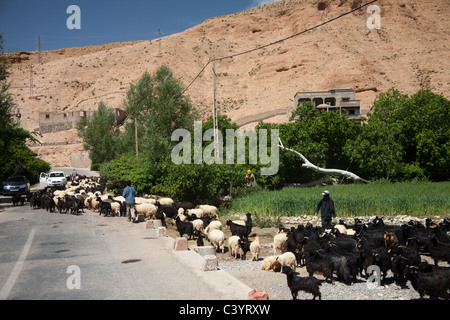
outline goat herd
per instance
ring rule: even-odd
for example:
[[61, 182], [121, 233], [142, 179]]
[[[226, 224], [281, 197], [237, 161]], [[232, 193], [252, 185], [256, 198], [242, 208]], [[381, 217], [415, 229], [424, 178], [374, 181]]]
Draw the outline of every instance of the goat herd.
[[[319, 289], [321, 282], [312, 276], [317, 273], [322, 274], [326, 281], [333, 283], [335, 274], [337, 280], [349, 285], [358, 281], [357, 276], [368, 278], [371, 274], [367, 271], [369, 266], [377, 266], [382, 274], [380, 281], [385, 284], [388, 271], [392, 271], [393, 279], [400, 288], [405, 288], [409, 280], [422, 299], [426, 295], [434, 299], [443, 299], [448, 300], [450, 285], [450, 267], [438, 266], [440, 261], [450, 263], [450, 221], [447, 217], [438, 223], [434, 223], [429, 219], [425, 219], [425, 225], [419, 222], [411, 220], [408, 224], [398, 225], [386, 225], [381, 218], [376, 217], [370, 223], [362, 223], [359, 219], [355, 219], [354, 225], [350, 228], [341, 221], [330, 228], [314, 227], [310, 224], [293, 227], [289, 229], [281, 228], [279, 232], [274, 238], [274, 249], [278, 246], [282, 252], [290, 252], [295, 258], [297, 266], [305, 266], [309, 277], [301, 277], [294, 275], [295, 265], [287, 265], [280, 260], [279, 255], [277, 260], [268, 258], [268, 268], [277, 271], [281, 271], [287, 275], [288, 285], [295, 300], [299, 289], [313, 294], [314, 298], [321, 297]], [[434, 261], [434, 265], [429, 263], [422, 259], [421, 255], [428, 256]], [[277, 241], [281, 234], [283, 241]]]
[[[392, 272], [393, 281], [402, 288], [406, 288], [408, 280], [423, 299], [424, 295], [436, 299], [449, 299], [450, 279], [450, 267], [438, 266], [441, 261], [450, 264], [450, 219], [446, 218], [436, 224], [427, 218], [424, 224], [412, 220], [404, 225], [386, 225], [381, 218], [376, 217], [373, 221], [364, 224], [357, 218], [352, 226], [347, 226], [341, 221], [330, 228], [316, 227], [309, 223], [288, 229], [281, 226], [274, 238], [273, 246], [274, 254], [263, 259], [262, 269], [283, 272], [287, 277], [287, 283], [295, 300], [299, 289], [313, 294], [314, 298], [321, 298], [319, 287], [322, 282], [313, 276], [321, 273], [327, 282], [333, 284], [335, 279], [348, 285], [357, 282], [357, 276], [368, 278], [370, 274], [366, 271], [369, 266], [377, 266], [382, 274], [381, 282], [385, 284], [388, 271]], [[106, 178], [77, 176], [77, 180], [69, 182], [65, 191], [47, 189], [34, 192], [27, 196], [31, 208], [35, 209], [39, 208], [52, 212], [78, 214], [86, 208], [93, 210], [93, 201], [100, 214], [125, 216], [124, 199], [101, 196], [106, 187]], [[172, 218], [180, 235], [188, 234], [189, 238], [196, 237], [198, 246], [202, 246], [204, 237], [212, 243], [216, 250], [224, 253], [225, 236], [222, 230], [222, 224], [218, 220], [217, 209], [213, 206], [194, 206], [188, 202], [182, 203], [165, 203], [153, 200], [152, 212], [146, 212], [144, 216], [159, 219], [166, 225], [165, 217]], [[251, 243], [248, 239], [253, 227], [251, 214], [247, 213], [245, 221], [225, 221], [232, 235], [228, 238], [228, 248], [233, 257], [244, 259], [247, 252], [251, 252], [253, 260], [259, 260], [260, 243], [258, 236]], [[295, 274], [296, 267], [305, 267], [309, 277], [301, 277]], [[431, 264], [422, 259], [421, 255], [429, 256], [435, 263]]]

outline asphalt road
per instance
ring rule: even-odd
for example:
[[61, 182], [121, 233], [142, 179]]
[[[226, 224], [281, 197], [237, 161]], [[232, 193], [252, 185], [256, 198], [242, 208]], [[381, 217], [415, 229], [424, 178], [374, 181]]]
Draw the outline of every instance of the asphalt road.
[[193, 251], [173, 251], [173, 239], [169, 237], [150, 239], [143, 223], [135, 224], [127, 222], [125, 217], [104, 217], [90, 211], [83, 213], [78, 216], [47, 212], [41, 209], [33, 210], [27, 205], [14, 207], [9, 203], [9, 199], [1, 198], [0, 213], [0, 300], [81, 300], [129, 299], [168, 300], [196, 300], [247, 299], [248, 293], [251, 289], [224, 271], [200, 271], [204, 258]]

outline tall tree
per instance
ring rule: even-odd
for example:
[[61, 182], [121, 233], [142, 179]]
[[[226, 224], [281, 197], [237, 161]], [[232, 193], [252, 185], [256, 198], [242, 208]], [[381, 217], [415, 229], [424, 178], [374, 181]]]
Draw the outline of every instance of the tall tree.
[[6, 54], [3, 53], [3, 34], [0, 32], [0, 178], [3, 179], [10, 175], [17, 174], [24, 175], [32, 182], [36, 182], [40, 171], [47, 171], [50, 167], [48, 163], [37, 158], [36, 156], [26, 145], [27, 140], [38, 142], [34, 135], [28, 131], [21, 128], [15, 120], [16, 116], [15, 112], [16, 106], [11, 95], [8, 90], [10, 86], [7, 79], [9, 63]]
[[106, 106], [106, 105], [102, 100], [98, 106], [97, 111], [94, 111], [92, 117], [87, 117], [78, 123], [77, 128], [78, 134], [83, 140], [84, 148], [89, 151], [89, 156], [92, 161], [92, 168], [97, 169], [100, 164], [107, 162], [117, 157], [120, 145], [119, 142], [119, 138], [120, 132], [115, 128], [116, 118], [114, 110]]
[[173, 73], [169, 67], [163, 65], [151, 76], [147, 71], [143, 74], [137, 84], [131, 84], [127, 93], [127, 97], [124, 103], [125, 109], [131, 121], [127, 126], [125, 135], [129, 137], [134, 136], [135, 132], [134, 122], [137, 126], [139, 145], [139, 154], [143, 153], [147, 158], [154, 162], [158, 161], [165, 157], [170, 156], [170, 149], [173, 144], [170, 140], [172, 132], [177, 129], [183, 128], [188, 130], [192, 128], [194, 120], [198, 118], [198, 113], [187, 96], [183, 95], [183, 87], [181, 82], [173, 76]]

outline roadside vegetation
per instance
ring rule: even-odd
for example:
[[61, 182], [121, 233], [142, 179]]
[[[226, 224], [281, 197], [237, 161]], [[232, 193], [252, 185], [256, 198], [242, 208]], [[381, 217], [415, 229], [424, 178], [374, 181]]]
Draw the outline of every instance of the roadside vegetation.
[[283, 217], [307, 215], [313, 215], [318, 201], [322, 198], [321, 194], [325, 188], [330, 191], [331, 196], [335, 203], [337, 216], [351, 217], [356, 216], [385, 216], [406, 215], [418, 217], [435, 216], [450, 216], [449, 198], [450, 190], [450, 182], [404, 182], [400, 183], [378, 182], [368, 184], [352, 184], [322, 187], [318, 186], [310, 188], [285, 188], [273, 191], [263, 190], [256, 191], [240, 197], [233, 201], [230, 211], [241, 212], [250, 212], [256, 215], [263, 216]]

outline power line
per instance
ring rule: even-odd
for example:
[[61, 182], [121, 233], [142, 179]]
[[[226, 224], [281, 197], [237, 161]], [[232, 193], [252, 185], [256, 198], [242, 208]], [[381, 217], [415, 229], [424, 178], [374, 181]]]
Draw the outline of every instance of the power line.
[[[356, 11], [378, 1], [379, 0], [374, 0], [364, 4], [349, 11], [329, 20], [312, 27], [300, 32], [284, 38], [278, 40], [265, 45], [264, 45], [251, 49], [238, 53], [223, 57], [219, 58], [214, 58], [214, 62], [215, 61], [229, 59], [246, 54], [259, 50], [263, 49], [268, 47], [285, 41], [301, 35], [308, 32], [335, 21]], [[205, 69], [213, 60], [211, 58], [204, 66], [194, 79], [189, 84], [182, 93], [186, 92], [193, 83], [198, 79], [201, 74]]]

